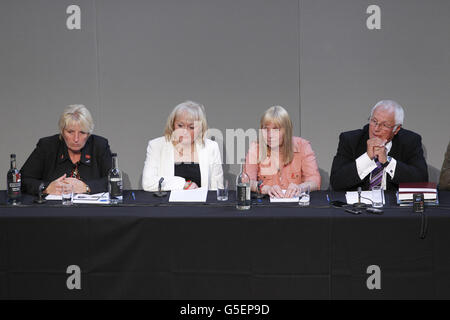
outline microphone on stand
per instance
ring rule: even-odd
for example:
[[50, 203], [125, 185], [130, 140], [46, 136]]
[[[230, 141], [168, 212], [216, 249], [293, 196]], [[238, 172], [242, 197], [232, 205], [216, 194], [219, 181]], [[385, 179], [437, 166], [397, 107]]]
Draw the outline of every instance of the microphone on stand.
[[261, 199], [265, 197], [265, 195], [261, 193], [261, 187], [263, 183], [263, 182], [264, 181], [260, 180], [258, 181], [257, 182], [257, 190], [256, 197], [257, 199]]
[[46, 201], [43, 197], [43, 191], [45, 190], [45, 186], [44, 183], [42, 183], [39, 185], [38, 198], [33, 201], [38, 204], [42, 204], [46, 202]]
[[167, 192], [163, 191], [162, 190], [162, 182], [165, 180], [163, 179], [165, 178], [161, 177], [158, 184], [158, 191], [153, 194], [158, 197], [163, 197], [167, 195]]
[[367, 206], [366, 204], [361, 202], [361, 191], [362, 191], [361, 187], [358, 187], [358, 202], [353, 204], [354, 207], [357, 208], [366, 208]]

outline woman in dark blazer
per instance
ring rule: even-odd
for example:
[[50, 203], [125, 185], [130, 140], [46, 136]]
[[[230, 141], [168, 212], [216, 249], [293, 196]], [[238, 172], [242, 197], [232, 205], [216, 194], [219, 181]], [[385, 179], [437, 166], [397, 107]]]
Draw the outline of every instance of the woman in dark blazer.
[[82, 105], [71, 105], [66, 108], [59, 121], [60, 134], [58, 134], [40, 139], [36, 147], [21, 169], [23, 191], [32, 194], [37, 194], [42, 184], [45, 194], [60, 194], [59, 183], [67, 183], [73, 185], [73, 193], [95, 193], [107, 191], [107, 176], [112, 164], [111, 152], [107, 139], [92, 134], [94, 127], [93, 119], [87, 108]]

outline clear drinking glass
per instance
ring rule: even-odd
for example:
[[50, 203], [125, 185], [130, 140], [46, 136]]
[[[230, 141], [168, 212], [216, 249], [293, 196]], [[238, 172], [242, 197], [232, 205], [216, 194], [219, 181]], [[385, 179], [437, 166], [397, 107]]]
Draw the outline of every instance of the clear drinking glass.
[[228, 189], [229, 183], [227, 179], [218, 179], [217, 184], [217, 200], [220, 201], [228, 201]]
[[375, 208], [379, 208], [383, 207], [383, 190], [381, 186], [376, 186], [372, 188], [372, 202], [373, 200], [372, 206]]
[[306, 186], [301, 186], [300, 189], [299, 202], [299, 206], [305, 207], [310, 205], [310, 186], [308, 185]]
[[62, 194], [61, 192], [62, 198], [62, 204], [65, 205], [72, 205], [73, 203], [73, 186], [70, 184], [66, 183], [62, 183], [61, 186]]

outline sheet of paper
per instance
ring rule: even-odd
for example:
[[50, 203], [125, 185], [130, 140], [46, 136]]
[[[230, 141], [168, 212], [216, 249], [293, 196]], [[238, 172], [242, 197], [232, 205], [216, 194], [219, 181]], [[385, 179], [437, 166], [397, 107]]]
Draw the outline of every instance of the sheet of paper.
[[[347, 191], [346, 194], [346, 198], [347, 204], [353, 204], [358, 202], [358, 192], [356, 191]], [[367, 204], [372, 205], [372, 191], [362, 191], [361, 194], [361, 202]], [[385, 202], [384, 191], [382, 192], [383, 204], [385, 204]]]
[[60, 195], [56, 195], [51, 194], [47, 195], [45, 199], [48, 200], [60, 200], [60, 201], [62, 200], [62, 196]]
[[[299, 196], [295, 197], [287, 198], [278, 198], [270, 197], [270, 202], [272, 203], [289, 202], [299, 202]], [[283, 192], [284, 195], [286, 191], [286, 190], [282, 190]]]
[[110, 201], [108, 192], [103, 192], [105, 193], [89, 194], [78, 194], [74, 195], [73, 202], [73, 203], [82, 204], [108, 204]]
[[208, 188], [196, 188], [198, 189], [186, 190], [172, 190], [170, 194], [169, 201], [170, 202], [206, 202], [208, 192]]
[[[105, 193], [89, 194], [75, 194], [73, 199], [73, 203], [86, 204], [105, 204], [109, 203], [109, 194], [110, 193], [106, 192]], [[62, 201], [62, 196], [60, 195], [53, 195], [51, 194], [46, 196], [46, 200], [53, 200]]]

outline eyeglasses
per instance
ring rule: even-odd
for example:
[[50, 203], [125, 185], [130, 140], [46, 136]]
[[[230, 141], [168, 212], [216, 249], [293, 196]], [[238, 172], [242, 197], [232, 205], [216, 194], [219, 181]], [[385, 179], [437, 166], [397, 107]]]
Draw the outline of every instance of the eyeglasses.
[[370, 118], [368, 119], [371, 124], [376, 127], [379, 125], [384, 129], [387, 130], [391, 130], [397, 126], [398, 125], [389, 125], [384, 122], [381, 123], [377, 121], [377, 120], [373, 118]]

